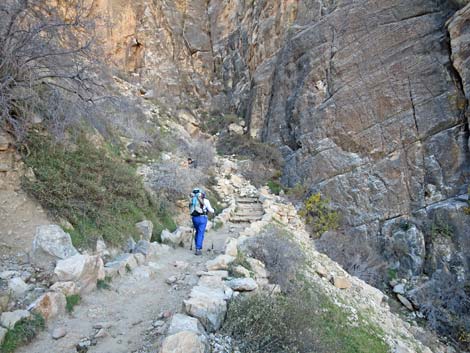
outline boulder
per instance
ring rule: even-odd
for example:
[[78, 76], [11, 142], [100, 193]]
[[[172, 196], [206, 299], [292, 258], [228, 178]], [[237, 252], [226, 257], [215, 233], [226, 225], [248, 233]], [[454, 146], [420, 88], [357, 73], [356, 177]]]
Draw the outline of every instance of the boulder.
[[120, 256], [116, 257], [113, 261], [106, 263], [105, 267], [105, 271], [106, 275], [114, 276], [118, 274], [122, 276], [136, 268], [138, 265], [136, 258], [133, 254], [121, 254]]
[[232, 270], [234, 276], [239, 277], [250, 277], [250, 271], [244, 267], [240, 265], [236, 265]]
[[9, 312], [5, 312], [1, 314], [0, 319], [0, 325], [4, 327], [5, 328], [10, 329], [14, 327], [16, 323], [23, 319], [28, 318], [31, 316], [30, 312], [27, 310], [15, 310], [17, 311]]
[[215, 259], [207, 261], [206, 264], [207, 270], [211, 271], [216, 270], [227, 270], [230, 263], [231, 263], [236, 259], [232, 256], [228, 255], [220, 255], [215, 258]]
[[40, 297], [33, 303], [32, 303], [28, 309], [40, 314], [44, 317], [45, 321], [58, 316], [65, 313], [66, 303], [66, 298], [64, 294], [60, 292], [49, 292], [44, 294]]
[[228, 127], [228, 131], [233, 134], [239, 135], [243, 135], [244, 134], [244, 130], [243, 127], [237, 124], [233, 123], [231, 123]]
[[[223, 322], [227, 309], [226, 301], [222, 298], [213, 296], [209, 294], [209, 295], [198, 295], [183, 301], [185, 311], [190, 315], [199, 319], [199, 320], [209, 332], [213, 332], [219, 329]], [[199, 294], [203, 292], [211, 293], [209, 289], [200, 287], [198, 290]]]
[[76, 283], [79, 289], [80, 293], [87, 293], [96, 288], [97, 280], [104, 279], [105, 275], [104, 267], [102, 259], [98, 256], [81, 255], [77, 254], [67, 259], [58, 261], [57, 265], [54, 271], [60, 281], [72, 281]]
[[251, 278], [239, 278], [228, 281], [227, 284], [232, 290], [239, 291], [252, 291], [258, 288], [258, 286], [255, 280]]
[[189, 331], [183, 331], [170, 336], [169, 336], [164, 339], [160, 353], [207, 353], [207, 345], [206, 341], [203, 336], [199, 335], [196, 333]]
[[407, 298], [400, 294], [397, 294], [397, 297], [398, 299], [408, 310], [413, 311], [414, 311], [414, 308], [412, 304]]
[[268, 272], [265, 267], [265, 264], [258, 260], [253, 258], [247, 258], [247, 261], [250, 265], [253, 272], [255, 276], [255, 279], [266, 278], [268, 277]]
[[163, 230], [161, 234], [161, 239], [163, 243], [168, 244], [173, 246], [177, 246], [191, 241], [193, 232], [193, 229], [188, 227], [181, 227], [183, 226], [179, 227], [172, 233], [171, 232], [167, 230]]
[[226, 240], [225, 247], [225, 254], [231, 256], [236, 257], [238, 253], [238, 247], [237, 249], [238, 243], [238, 242], [236, 238], [229, 238]]
[[148, 220], [144, 220], [144, 221], [136, 223], [136, 227], [139, 232], [141, 240], [144, 240], [150, 242], [152, 237], [153, 228], [153, 224], [152, 222]]
[[393, 288], [393, 292], [399, 294], [404, 295], [405, 293], [405, 287], [403, 283], [402, 283], [395, 285]]
[[26, 293], [30, 288], [30, 286], [25, 283], [21, 277], [13, 277], [15, 278], [11, 278], [8, 282], [8, 287], [14, 295], [16, 297], [20, 297]]
[[45, 269], [49, 269], [53, 267], [58, 259], [66, 259], [79, 253], [72, 244], [70, 235], [62, 230], [58, 225], [43, 225], [37, 227], [32, 248], [31, 260], [34, 265]]
[[337, 288], [342, 289], [346, 289], [351, 288], [352, 284], [350, 280], [347, 277], [343, 276], [334, 276], [333, 279], [333, 285]]
[[129, 237], [126, 242], [125, 246], [124, 247], [124, 252], [129, 253], [135, 252], [134, 251], [134, 247], [135, 249], [136, 244], [135, 240], [131, 237]]
[[184, 314], [176, 313], [172, 318], [168, 330], [167, 335], [173, 335], [179, 332], [186, 331], [193, 332], [197, 334], [204, 334], [204, 329], [199, 320], [193, 317]]
[[328, 272], [325, 267], [319, 264], [316, 267], [316, 273], [321, 277], [326, 277], [328, 276]]
[[135, 245], [133, 251], [133, 253], [139, 253], [145, 256], [148, 256], [151, 252], [151, 246], [149, 241], [145, 240], [139, 240]]
[[99, 239], [96, 243], [96, 251], [97, 255], [103, 258], [111, 255], [108, 249], [107, 248], [106, 244], [103, 240]]
[[79, 293], [79, 289], [75, 282], [69, 281], [65, 282], [57, 282], [50, 287], [50, 290], [54, 292], [59, 292], [65, 295], [66, 296], [75, 295]]

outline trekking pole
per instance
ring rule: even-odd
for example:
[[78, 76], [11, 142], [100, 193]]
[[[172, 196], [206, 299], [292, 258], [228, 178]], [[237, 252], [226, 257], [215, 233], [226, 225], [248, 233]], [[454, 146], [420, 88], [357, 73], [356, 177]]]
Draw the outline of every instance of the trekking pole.
[[[212, 245], [211, 243], [211, 249], [213, 253], [214, 250], [214, 246], [213, 237], [211, 240]], [[213, 213], [212, 218], [212, 224], [213, 222], [212, 226], [214, 227], [214, 223], [215, 213]]]

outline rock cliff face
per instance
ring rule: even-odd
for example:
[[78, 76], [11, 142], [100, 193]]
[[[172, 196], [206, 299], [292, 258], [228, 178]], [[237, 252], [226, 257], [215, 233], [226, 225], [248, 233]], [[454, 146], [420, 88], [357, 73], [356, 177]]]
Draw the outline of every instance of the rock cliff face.
[[[441, 317], [436, 325], [443, 328], [451, 320], [444, 318], [459, 312], [470, 313], [461, 300], [437, 304], [431, 298], [449, 299], [449, 295], [435, 290], [449, 283], [455, 285], [462, 298], [467, 297], [470, 268], [470, 217], [464, 214], [470, 167], [469, 134], [467, 113], [470, 85], [468, 38], [470, 6], [457, 12], [457, 3], [450, 0], [212, 0], [138, 1], [99, 0], [94, 11], [109, 17], [111, 24], [101, 35], [111, 62], [142, 84], [142, 93], [177, 106], [219, 111], [233, 111], [245, 118], [251, 137], [279, 146], [286, 161], [282, 181], [290, 186], [300, 183], [329, 197], [340, 212], [346, 234], [377, 245], [388, 268], [400, 277], [414, 281], [408, 297], [427, 315]], [[470, 323], [458, 322], [457, 327]], [[439, 310], [430, 309], [435, 303]]]

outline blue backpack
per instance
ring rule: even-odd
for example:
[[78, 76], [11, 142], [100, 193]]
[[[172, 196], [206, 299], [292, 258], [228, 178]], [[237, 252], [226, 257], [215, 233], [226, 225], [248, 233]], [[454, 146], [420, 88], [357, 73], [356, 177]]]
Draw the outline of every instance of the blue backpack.
[[189, 205], [189, 211], [191, 216], [196, 216], [205, 215], [206, 211], [204, 206], [204, 202], [202, 192], [200, 189], [194, 189], [191, 194], [191, 199]]

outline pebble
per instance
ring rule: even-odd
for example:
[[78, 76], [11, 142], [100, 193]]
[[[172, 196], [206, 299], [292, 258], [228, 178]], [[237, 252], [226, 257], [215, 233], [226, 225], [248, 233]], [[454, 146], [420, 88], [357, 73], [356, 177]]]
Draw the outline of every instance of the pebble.
[[62, 327], [58, 327], [54, 329], [52, 333], [52, 338], [56, 340], [57, 340], [67, 335], [67, 331]]
[[179, 279], [175, 276], [172, 276], [168, 277], [165, 281], [166, 283], [170, 285], [176, 282]]

